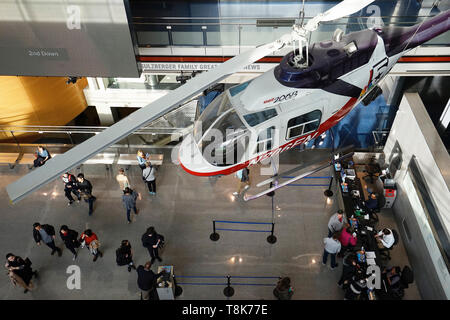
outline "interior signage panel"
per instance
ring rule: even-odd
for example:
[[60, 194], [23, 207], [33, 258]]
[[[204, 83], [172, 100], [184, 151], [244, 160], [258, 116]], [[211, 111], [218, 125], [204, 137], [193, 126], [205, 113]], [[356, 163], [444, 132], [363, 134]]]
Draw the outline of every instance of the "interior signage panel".
[[137, 63], [124, 0], [34, 0], [24, 1], [6, 0], [0, 2], [0, 75], [49, 76], [136, 77], [140, 75]]

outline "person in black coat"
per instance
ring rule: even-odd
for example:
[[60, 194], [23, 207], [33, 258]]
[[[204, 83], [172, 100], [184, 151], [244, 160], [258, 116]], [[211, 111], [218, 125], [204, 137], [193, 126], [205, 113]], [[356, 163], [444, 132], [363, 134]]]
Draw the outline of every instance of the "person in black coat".
[[79, 192], [77, 189], [77, 180], [74, 175], [73, 175], [68, 172], [66, 172], [61, 177], [64, 183], [64, 190], [66, 198], [69, 200], [68, 206], [70, 206], [74, 201], [74, 200], [71, 194], [72, 193], [77, 197], [78, 203], [81, 199], [81, 197]]
[[158, 248], [158, 247], [161, 241], [161, 236], [157, 234], [153, 226], [148, 228], [141, 238], [143, 246], [147, 248], [151, 257], [151, 264], [152, 262], [152, 265], [156, 258], [157, 260], [161, 262], [163, 260], [159, 257]]
[[136, 268], [132, 260], [132, 254], [131, 245], [129, 241], [127, 240], [123, 240], [120, 247], [116, 250], [116, 261], [119, 266], [128, 265], [128, 272], [131, 272], [131, 268], [137, 269]]
[[89, 180], [85, 179], [83, 173], [81, 173], [77, 175], [77, 188], [83, 196], [86, 203], [87, 201], [89, 205], [89, 216], [91, 216], [93, 212], [93, 204], [96, 199], [96, 197], [92, 195], [92, 189], [93, 189], [92, 185]]
[[355, 254], [354, 253], [350, 253], [345, 256], [344, 255], [343, 264], [343, 271], [340, 279], [338, 283], [339, 287], [343, 288], [344, 282], [346, 283], [350, 282], [352, 278], [357, 272], [360, 269], [358, 264], [357, 263], [357, 259]]
[[52, 255], [56, 252], [58, 252], [58, 256], [61, 257], [62, 253], [61, 249], [55, 246], [55, 230], [53, 226], [47, 224], [41, 225], [41, 224], [37, 222], [33, 224], [33, 235], [35, 242], [39, 245], [43, 242], [49, 247], [52, 249], [51, 255]]
[[33, 271], [31, 267], [31, 262], [29, 259], [23, 260], [22, 258], [11, 253], [9, 253], [5, 256], [7, 260], [5, 266], [9, 272], [8, 274], [15, 285], [18, 284], [22, 286], [25, 289], [24, 292], [25, 293], [32, 289], [33, 285], [31, 281], [33, 276], [37, 277], [37, 271]]
[[66, 247], [68, 249], [73, 253], [73, 259], [74, 261], [77, 257], [77, 253], [76, 248], [79, 248], [80, 244], [78, 240], [78, 234], [79, 233], [74, 230], [70, 229], [66, 225], [62, 225], [60, 229], [60, 236]]
[[156, 291], [157, 279], [165, 272], [163, 271], [159, 273], [155, 274], [151, 269], [151, 262], [146, 262], [144, 266], [141, 265], [136, 269], [138, 277], [137, 282], [138, 286], [141, 291], [141, 299], [146, 300], [150, 300], [150, 295], [152, 293], [153, 299], [157, 299], [157, 295], [155, 295]]

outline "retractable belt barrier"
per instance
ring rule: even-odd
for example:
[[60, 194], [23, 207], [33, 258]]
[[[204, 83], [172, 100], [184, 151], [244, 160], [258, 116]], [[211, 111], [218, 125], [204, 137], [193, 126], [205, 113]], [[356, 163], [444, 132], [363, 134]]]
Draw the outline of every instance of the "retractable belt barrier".
[[185, 279], [189, 278], [196, 279], [226, 279], [226, 282], [179, 282], [175, 281], [177, 287], [176, 289], [181, 295], [182, 289], [179, 285], [196, 285], [213, 286], [215, 285], [226, 286], [223, 291], [223, 292], [226, 297], [230, 297], [234, 295], [234, 289], [230, 284], [241, 286], [276, 286], [276, 283], [247, 283], [233, 282], [232, 284], [231, 278], [242, 279], [274, 279], [278, 280], [282, 277], [260, 276], [229, 276], [231, 275], [223, 276], [175, 276], [174, 274], [173, 278], [181, 278]]
[[[263, 232], [272, 233], [267, 237], [267, 241], [271, 244], [274, 244], [277, 240], [276, 236], [274, 236], [274, 227], [275, 223], [257, 222], [253, 222], [231, 221], [225, 221], [213, 220], [213, 232], [210, 236], [211, 241], [215, 241], [219, 240], [220, 236], [216, 231], [218, 230], [225, 231], [249, 232]], [[264, 230], [244, 229], [238, 229], [220, 228], [216, 228], [216, 223], [240, 224], [267, 225], [271, 225], [271, 230]]]
[[[331, 190], [331, 188], [333, 180], [333, 176], [308, 176], [306, 177], [301, 178], [304, 179], [330, 179], [330, 180], [329, 184], [289, 184], [286, 186], [293, 186], [312, 187], [316, 186], [321, 187], [327, 187], [329, 188], [323, 192], [326, 197], [330, 197], [334, 194]], [[290, 179], [294, 178], [294, 176], [282, 176], [283, 179]]]

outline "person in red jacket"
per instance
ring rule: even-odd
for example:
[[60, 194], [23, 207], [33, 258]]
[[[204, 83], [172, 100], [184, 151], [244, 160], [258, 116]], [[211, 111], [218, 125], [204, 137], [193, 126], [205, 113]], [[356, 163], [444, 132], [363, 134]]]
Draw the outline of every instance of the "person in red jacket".
[[350, 248], [348, 247], [353, 247], [355, 246], [357, 242], [357, 238], [356, 234], [353, 229], [349, 224], [346, 224], [342, 231], [340, 235], [339, 240], [341, 242], [342, 248], [340, 255], [342, 255]]
[[93, 260], [94, 262], [97, 260], [98, 256], [102, 257], [103, 256], [102, 252], [98, 249], [100, 247], [100, 243], [97, 236], [91, 229], [88, 229], [84, 231], [80, 237], [79, 241], [81, 242], [82, 246], [82, 247], [87, 246], [87, 247], [94, 256]]

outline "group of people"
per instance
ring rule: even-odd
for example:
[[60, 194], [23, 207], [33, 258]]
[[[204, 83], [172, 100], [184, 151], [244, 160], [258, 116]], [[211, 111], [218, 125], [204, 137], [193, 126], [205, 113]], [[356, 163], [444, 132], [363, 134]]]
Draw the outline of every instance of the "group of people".
[[[150, 295], [156, 288], [156, 281], [159, 276], [154, 274], [150, 269], [155, 260], [162, 261], [159, 255], [159, 249], [163, 247], [164, 243], [164, 236], [158, 234], [153, 226], [150, 226], [141, 237], [142, 245], [148, 249], [151, 259], [142, 266], [136, 267], [133, 261], [133, 253], [130, 241], [122, 239], [120, 247], [116, 251], [116, 262], [118, 266], [127, 266], [129, 273], [133, 269], [137, 271], [138, 275], [138, 286], [142, 292], [142, 296], [144, 300], [149, 299]], [[86, 247], [93, 256], [94, 263], [99, 257], [103, 257], [103, 253], [99, 249], [101, 245], [98, 236], [90, 229], [86, 229], [78, 238], [78, 232], [70, 228], [66, 225], [62, 225], [59, 231], [59, 235], [64, 245], [73, 255], [73, 260], [76, 260], [78, 255], [78, 249]], [[31, 267], [31, 262], [28, 258], [24, 259], [9, 252], [6, 256], [6, 262], [5, 266], [8, 270], [8, 275], [14, 285], [19, 285], [24, 288], [24, 294], [33, 288], [32, 278], [38, 276], [37, 271], [33, 271]], [[62, 249], [55, 244], [56, 237], [55, 228], [49, 224], [41, 224], [37, 222], [33, 224], [33, 237], [37, 245], [46, 244], [51, 250], [51, 256], [56, 252], [60, 258], [62, 255]]]
[[61, 177], [64, 184], [64, 192], [66, 197], [69, 201], [68, 206], [69, 206], [75, 201], [71, 194], [73, 194], [77, 197], [77, 201], [80, 202], [82, 197], [88, 204], [89, 209], [88, 213], [90, 217], [93, 212], [93, 206], [94, 202], [97, 198], [92, 194], [93, 187], [90, 181], [85, 178], [83, 173], [79, 173], [76, 178], [72, 173], [66, 172]]
[[[328, 224], [328, 235], [324, 240], [324, 248], [322, 264], [326, 266], [329, 255], [331, 258], [331, 270], [335, 269], [338, 265], [336, 258], [343, 257], [343, 268], [342, 275], [337, 285], [345, 290], [345, 299], [352, 300], [357, 299], [360, 295], [362, 290], [366, 288], [366, 282], [367, 276], [358, 261], [356, 252], [353, 250], [356, 245], [358, 240], [356, 231], [346, 220], [343, 210], [339, 210], [330, 217]], [[378, 240], [379, 251], [388, 250], [394, 243], [394, 239], [392, 229], [384, 228], [375, 235], [375, 239]]]

